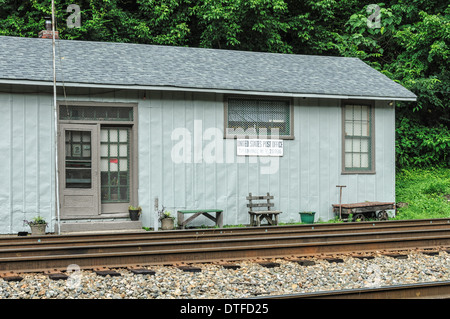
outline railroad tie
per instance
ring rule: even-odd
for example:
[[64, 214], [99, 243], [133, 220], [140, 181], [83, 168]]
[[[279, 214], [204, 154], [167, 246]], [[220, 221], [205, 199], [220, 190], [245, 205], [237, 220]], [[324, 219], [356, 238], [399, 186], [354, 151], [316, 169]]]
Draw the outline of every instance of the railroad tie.
[[108, 268], [104, 267], [99, 267], [101, 268], [95, 268], [94, 271], [97, 275], [102, 276], [108, 276], [108, 275], [112, 277], [115, 276], [121, 276], [121, 274]]
[[407, 259], [408, 257], [409, 256], [405, 254], [393, 253], [385, 253], [387, 254], [382, 254], [385, 256], [397, 259]]
[[49, 279], [56, 280], [66, 280], [70, 277], [69, 276], [63, 273], [59, 270], [58, 269], [54, 269], [52, 270], [48, 270], [44, 272], [48, 277]]
[[419, 251], [419, 252], [426, 255], [431, 256], [439, 255], [439, 251], [437, 250], [426, 249]]
[[326, 258], [324, 259], [330, 263], [342, 263], [344, 260], [340, 258]]
[[279, 267], [280, 265], [280, 263], [268, 261], [261, 261], [263, 262], [258, 262], [259, 265], [266, 268], [272, 268]]
[[197, 267], [191, 266], [184, 262], [180, 262], [178, 263], [174, 263], [173, 266], [185, 272], [201, 272], [202, 270], [201, 268]]
[[2, 272], [4, 273], [0, 273], [0, 278], [1, 278], [6, 281], [20, 281], [24, 278], [20, 276], [17, 273], [13, 272]]
[[180, 266], [177, 268], [185, 272], [201, 272], [202, 270], [201, 268], [192, 266]]
[[128, 266], [127, 269], [134, 274], [151, 275], [155, 275], [156, 272], [150, 269], [144, 268], [143, 266], [139, 265], [135, 265], [133, 266]]
[[315, 262], [315, 261], [304, 258], [300, 258], [297, 256], [287, 256], [289, 257], [284, 257], [284, 259], [290, 262], [296, 263], [302, 266], [309, 266], [317, 264]]
[[303, 259], [298, 259], [300, 260], [293, 260], [293, 262], [295, 262], [302, 266], [309, 266], [317, 264], [315, 262], [315, 261]]
[[235, 270], [240, 268], [240, 265], [237, 264], [232, 262], [228, 261], [222, 259], [214, 263], [224, 268], [225, 269], [230, 269]]

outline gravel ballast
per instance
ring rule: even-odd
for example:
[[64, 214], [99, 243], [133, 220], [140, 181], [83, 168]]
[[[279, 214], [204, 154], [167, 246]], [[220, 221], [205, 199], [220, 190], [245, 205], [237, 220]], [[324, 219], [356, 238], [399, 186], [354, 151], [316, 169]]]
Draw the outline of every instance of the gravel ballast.
[[6, 281], [0, 278], [0, 299], [163, 299], [167, 298], [186, 299], [214, 299], [260, 297], [271, 295], [277, 295], [335, 290], [391, 286], [396, 285], [450, 280], [450, 254], [442, 251], [437, 255], [431, 256], [417, 252], [409, 253], [407, 258], [399, 259], [382, 255], [375, 255], [375, 258], [364, 260], [352, 257], [344, 256], [342, 262], [332, 262], [322, 259], [313, 258], [314, 265], [302, 265], [294, 261], [278, 259], [272, 261], [279, 264], [271, 267], [266, 267], [258, 263], [246, 261], [236, 262], [238, 269], [228, 269], [218, 264], [196, 264], [202, 271], [186, 271], [173, 266], [148, 266], [155, 274], [135, 274], [127, 269], [115, 269], [121, 276], [101, 276], [92, 271], [85, 270], [68, 273], [68, 280], [54, 280], [42, 273], [22, 274], [22, 281]]

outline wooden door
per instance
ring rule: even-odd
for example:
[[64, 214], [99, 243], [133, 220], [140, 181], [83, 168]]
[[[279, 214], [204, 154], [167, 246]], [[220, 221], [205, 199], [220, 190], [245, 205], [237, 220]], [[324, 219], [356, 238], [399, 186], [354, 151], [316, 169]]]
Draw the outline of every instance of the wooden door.
[[61, 124], [59, 138], [59, 174], [61, 218], [65, 219], [72, 218], [88, 218], [100, 215], [100, 191], [98, 163], [98, 147], [99, 125], [65, 124]]

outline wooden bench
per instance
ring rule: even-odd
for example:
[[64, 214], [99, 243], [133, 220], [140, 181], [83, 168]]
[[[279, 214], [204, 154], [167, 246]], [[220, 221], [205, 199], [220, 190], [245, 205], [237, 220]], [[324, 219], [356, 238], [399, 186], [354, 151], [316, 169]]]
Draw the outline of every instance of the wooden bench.
[[[267, 195], [259, 196], [253, 196], [250, 192], [248, 197], [247, 195], [247, 200], [249, 200], [249, 204], [246, 205], [249, 209], [248, 213], [250, 216], [250, 226], [261, 226], [261, 220], [266, 219], [269, 225], [278, 225], [278, 215], [283, 212], [270, 209], [275, 205], [269, 201], [274, 198], [268, 192]], [[259, 210], [259, 208], [263, 208], [265, 210]], [[256, 203], [253, 201], [257, 201]]]
[[[192, 221], [196, 218], [201, 215], [203, 215], [215, 222], [215, 225], [220, 228], [224, 227], [223, 226], [223, 210], [215, 209], [197, 209], [195, 210], [178, 210], [177, 212], [177, 216], [178, 226], [183, 229], [184, 229], [187, 224]], [[186, 219], [185, 221], [184, 216], [186, 214], [195, 214]], [[210, 214], [211, 213], [215, 213], [215, 217]]]

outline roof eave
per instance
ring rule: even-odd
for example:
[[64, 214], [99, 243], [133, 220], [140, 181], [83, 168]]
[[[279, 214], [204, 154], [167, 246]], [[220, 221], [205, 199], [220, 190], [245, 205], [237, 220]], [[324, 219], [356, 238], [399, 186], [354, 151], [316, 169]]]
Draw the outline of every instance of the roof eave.
[[[57, 81], [56, 86], [61, 87], [78, 87], [87, 88], [110, 89], [137, 90], [149, 90], [172, 91], [197, 92], [200, 93], [218, 93], [225, 94], [248, 95], [269, 96], [288, 97], [324, 98], [329, 99], [352, 99], [375, 100], [404, 101], [415, 101], [418, 99], [413, 93], [414, 97], [396, 96], [370, 96], [348, 95], [327, 94], [307, 93], [274, 92], [258, 91], [231, 90], [229, 89], [202, 88], [179, 87], [171, 86], [132, 85], [106, 84], [87, 83], [65, 82], [66, 83], [58, 82]], [[0, 79], [0, 84], [21, 85], [46, 86], [53, 86], [53, 82], [47, 81], [40, 81], [13, 79]]]

